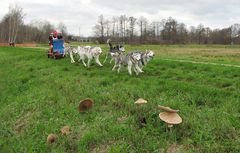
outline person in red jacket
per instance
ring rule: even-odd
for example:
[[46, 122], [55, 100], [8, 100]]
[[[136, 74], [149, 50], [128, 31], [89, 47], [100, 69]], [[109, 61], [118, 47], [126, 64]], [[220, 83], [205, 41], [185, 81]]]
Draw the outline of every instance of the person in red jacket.
[[53, 38], [56, 39], [57, 39], [58, 33], [56, 30], [53, 32]]

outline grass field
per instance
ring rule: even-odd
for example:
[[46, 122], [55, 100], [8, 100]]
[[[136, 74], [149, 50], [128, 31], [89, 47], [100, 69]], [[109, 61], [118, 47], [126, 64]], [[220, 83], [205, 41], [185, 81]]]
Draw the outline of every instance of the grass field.
[[[119, 74], [111, 71], [112, 65], [106, 62], [102, 68], [93, 63], [89, 70], [79, 63], [71, 64], [69, 57], [59, 60], [47, 59], [44, 49], [0, 47], [0, 152], [6, 153], [11, 152], [53, 152], [57, 153], [66, 152], [110, 152], [114, 153], [121, 152], [131, 152], [135, 153], [146, 152], [221, 152], [240, 152], [240, 68], [227, 66], [172, 61], [167, 59], [176, 59], [227, 64], [240, 65], [240, 46], [229, 46], [217, 45], [213, 46], [183, 45], [163, 46], [153, 45], [131, 46], [126, 45], [126, 50], [149, 49], [155, 50], [156, 56], [144, 69], [144, 73], [138, 76], [129, 76], [126, 69]], [[158, 118], [160, 110], [156, 109], [158, 104], [172, 107], [180, 110], [179, 114], [183, 119], [183, 123], [173, 127], [171, 131], [166, 129], [165, 123]], [[90, 98], [94, 100], [94, 106], [89, 112], [80, 114], [77, 109], [80, 100]], [[49, 133], [55, 133], [59, 136], [56, 142], [52, 144], [45, 143]], [[68, 124], [71, 128], [71, 134], [67, 136], [62, 136], [59, 129]], [[144, 107], [135, 106], [134, 101], [141, 97], [149, 101]], [[147, 123], [145, 127], [139, 127], [138, 116], [145, 116]], [[106, 52], [106, 44], [103, 48]]]

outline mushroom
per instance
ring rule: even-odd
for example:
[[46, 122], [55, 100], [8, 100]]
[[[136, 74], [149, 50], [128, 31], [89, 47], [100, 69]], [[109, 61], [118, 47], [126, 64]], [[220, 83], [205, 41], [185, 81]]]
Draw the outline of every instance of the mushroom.
[[176, 110], [169, 108], [171, 107], [160, 106], [159, 104], [158, 108], [159, 108], [165, 111], [166, 112], [162, 112], [159, 114], [159, 118], [165, 122], [167, 123], [169, 128], [172, 127], [174, 127], [172, 126], [178, 124], [182, 123], [182, 118], [176, 113], [180, 110]]
[[175, 113], [179, 112], [179, 110], [175, 110], [170, 108], [171, 107], [167, 107], [159, 105], [158, 104], [158, 108], [167, 112], [170, 112]]
[[[144, 127], [147, 123], [146, 124], [146, 119], [143, 114], [143, 110], [139, 111], [140, 114], [137, 115], [139, 115], [138, 118], [139, 123], [140, 127]], [[142, 98], [140, 98], [134, 103], [137, 105], [143, 105], [147, 103], [147, 101]]]
[[62, 135], [68, 135], [70, 132], [70, 127], [68, 126], [64, 126], [61, 130]]
[[50, 143], [52, 143], [56, 141], [57, 137], [57, 135], [55, 134], [49, 134], [47, 138], [47, 142]]
[[148, 102], [142, 98], [140, 98], [134, 103], [136, 104], [140, 104], [138, 105], [145, 104]]
[[78, 111], [80, 112], [84, 112], [92, 108], [93, 104], [93, 101], [90, 99], [86, 99], [81, 101], [80, 102], [80, 103], [78, 107]]

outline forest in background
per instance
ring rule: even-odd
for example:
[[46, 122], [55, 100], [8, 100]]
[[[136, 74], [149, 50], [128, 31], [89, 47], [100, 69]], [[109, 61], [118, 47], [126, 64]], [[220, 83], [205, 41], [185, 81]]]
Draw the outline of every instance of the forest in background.
[[[131, 16], [122, 15], [118, 16], [114, 16], [110, 19], [106, 18], [102, 15], [100, 15], [95, 25], [90, 25], [93, 29], [94, 34], [91, 38], [91, 40], [96, 41], [100, 43], [106, 43], [106, 40], [110, 38], [113, 40], [111, 41], [133, 44], [240, 44], [240, 40], [239, 36], [240, 32], [240, 24], [237, 23], [225, 28], [219, 29], [212, 29], [200, 23], [198, 26], [189, 26], [170, 17], [166, 19], [159, 19], [159, 21], [150, 21], [146, 18], [142, 16], [138, 18]], [[67, 27], [64, 23], [60, 22], [57, 26], [49, 21], [45, 20], [34, 20], [27, 24], [23, 22], [26, 15], [23, 10], [23, 8], [17, 5], [9, 7], [8, 13], [0, 20], [0, 42], [4, 42], [7, 43], [11, 42], [20, 43], [44, 43], [48, 42], [48, 36], [54, 29], [58, 29], [63, 35], [65, 39], [71, 41], [78, 40], [79, 36], [68, 33]]]

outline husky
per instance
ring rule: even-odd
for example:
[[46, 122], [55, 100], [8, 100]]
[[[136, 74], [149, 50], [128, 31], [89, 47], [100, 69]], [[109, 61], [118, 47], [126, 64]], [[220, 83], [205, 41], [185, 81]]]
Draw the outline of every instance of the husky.
[[[93, 58], [95, 58], [96, 63], [100, 66], [102, 66], [102, 65], [99, 60], [99, 57], [102, 52], [102, 49], [99, 47], [83, 46], [79, 46], [75, 47], [71, 46], [66, 46], [65, 49], [65, 54], [67, 55], [69, 54], [71, 61], [71, 63], [75, 63], [74, 56], [78, 55], [79, 57], [79, 58], [78, 62], [82, 61], [83, 65], [86, 67], [90, 67], [90, 63]], [[87, 64], [86, 65], [85, 60], [86, 56], [88, 60]]]
[[112, 67], [113, 72], [117, 66], [118, 68], [118, 74], [120, 71], [122, 66], [123, 66], [127, 65], [128, 67], [128, 71], [129, 75], [132, 75], [132, 68], [133, 68], [137, 76], [140, 73], [144, 72], [140, 69], [138, 64], [140, 59], [141, 59], [141, 54], [134, 52], [128, 53], [127, 55], [121, 54], [120, 54], [117, 52], [114, 53], [110, 53], [113, 58], [114, 56], [115, 60], [115, 64], [113, 68]]
[[67, 43], [64, 43], [63, 47], [64, 45], [64, 56], [68, 57], [67, 56], [71, 54], [69, 54], [70, 52], [69, 51], [70, 47], [73, 47], [71, 46]]
[[105, 63], [107, 59], [108, 56], [112, 57], [111, 58], [110, 63], [110, 65], [113, 59], [114, 61], [114, 57], [112, 56], [113, 54], [111, 53], [116, 53], [117, 51], [117, 54], [121, 54], [125, 52], [125, 49], [123, 45], [119, 44], [117, 44], [117, 45], [113, 47], [113, 46], [110, 39], [108, 39], [107, 42], [109, 49], [109, 50], [106, 55], [105, 59], [103, 63]]
[[69, 55], [71, 60], [71, 63], [75, 63], [74, 56], [78, 54], [78, 47], [69, 46], [65, 46], [64, 51], [65, 56]]
[[151, 60], [152, 60], [155, 55], [153, 51], [151, 50], [146, 50], [144, 53], [143, 51], [135, 52], [141, 54], [141, 59], [140, 59], [138, 64], [141, 69], [143, 69], [143, 67], [147, 65], [150, 61]]
[[[100, 54], [101, 56], [102, 50], [100, 47], [83, 46], [82, 46], [78, 46], [77, 51], [77, 52], [80, 57], [78, 61], [80, 62], [81, 60], [82, 62], [85, 67], [90, 67], [90, 63], [93, 58], [94, 58], [96, 62], [99, 66], [104, 66], [100, 63], [99, 58]], [[84, 60], [85, 60], [85, 58], [86, 56], [88, 60], [87, 65]]]

